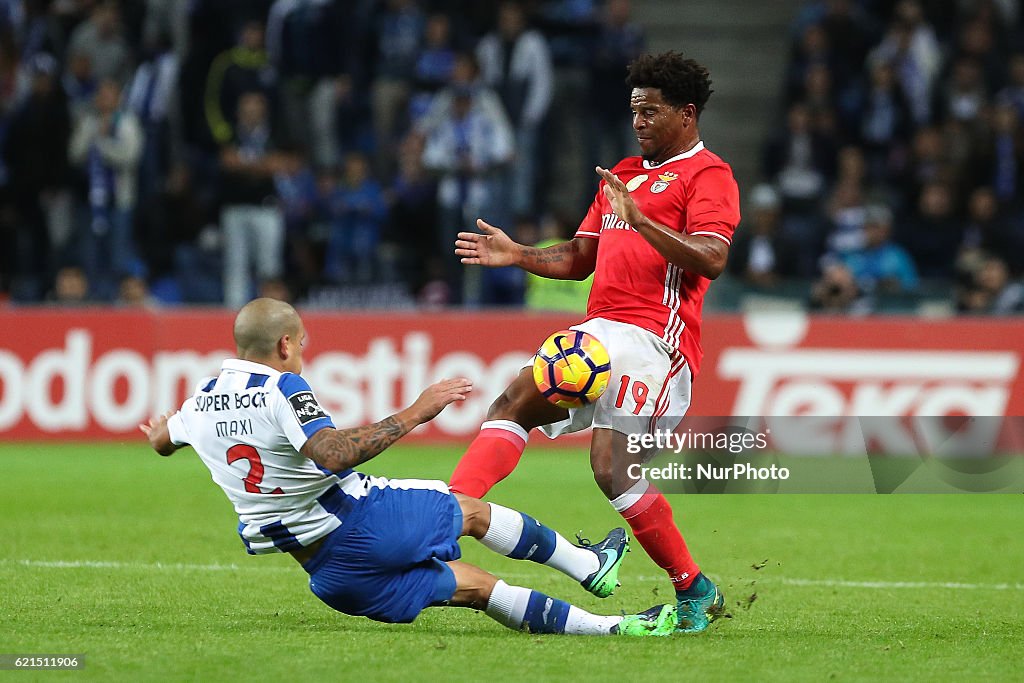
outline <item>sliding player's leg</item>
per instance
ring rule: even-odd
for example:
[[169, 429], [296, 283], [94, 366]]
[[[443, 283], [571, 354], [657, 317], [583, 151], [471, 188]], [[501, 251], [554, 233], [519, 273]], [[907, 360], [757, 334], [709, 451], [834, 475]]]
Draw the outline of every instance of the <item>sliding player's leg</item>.
[[526, 514], [493, 503], [489, 503], [457, 493], [456, 497], [463, 515], [463, 534], [474, 537], [491, 550], [510, 558], [528, 560], [549, 566], [579, 581], [584, 588], [598, 597], [608, 597], [618, 585], [618, 572], [628, 547], [628, 538], [624, 529], [614, 528], [602, 542], [594, 545], [575, 545], [553, 530]]
[[648, 481], [643, 479], [633, 481], [624, 476], [629, 463], [626, 434], [610, 429], [595, 429], [591, 445], [591, 463], [598, 486], [629, 525], [635, 538], [657, 565], [666, 571], [676, 591], [681, 630], [691, 632], [702, 631], [721, 614], [724, 608], [724, 599], [717, 586], [702, 574], [692, 556], [674, 519], [672, 509], [664, 495]]
[[482, 610], [494, 620], [513, 630], [523, 630], [539, 634], [658, 636], [670, 635], [675, 629], [675, 608], [670, 605], [660, 605], [637, 615], [615, 616], [595, 615], [565, 602], [528, 588], [510, 585], [488, 572], [464, 562], [452, 561], [447, 564], [454, 574], [456, 587], [448, 604]]
[[517, 377], [495, 401], [489, 408], [486, 421], [481, 425], [481, 429], [454, 470], [450, 480], [450, 486], [453, 491], [477, 498], [483, 497], [493, 486], [506, 477], [515, 469], [526, 446], [530, 429], [563, 420], [568, 416], [568, 411], [551, 404], [541, 395], [533, 381], [532, 370], [524, 368]]

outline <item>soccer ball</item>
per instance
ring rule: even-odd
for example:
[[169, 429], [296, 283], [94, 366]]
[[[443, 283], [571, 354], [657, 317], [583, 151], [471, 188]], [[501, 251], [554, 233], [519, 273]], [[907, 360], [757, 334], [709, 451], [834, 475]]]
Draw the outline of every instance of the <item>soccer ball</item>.
[[611, 370], [609, 355], [604, 346], [592, 335], [577, 330], [564, 330], [555, 333], [546, 339], [537, 352], [533, 366], [533, 375], [536, 386], [547, 400], [562, 408], [577, 408], [595, 401], [603, 394], [607, 387]]

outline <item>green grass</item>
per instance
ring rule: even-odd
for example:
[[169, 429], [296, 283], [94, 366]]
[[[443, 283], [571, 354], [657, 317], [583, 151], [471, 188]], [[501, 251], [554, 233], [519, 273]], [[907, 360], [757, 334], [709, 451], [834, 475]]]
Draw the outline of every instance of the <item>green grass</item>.
[[[452, 680], [727, 680], [1020, 679], [1024, 657], [1024, 591], [1022, 587], [1024, 508], [1019, 495], [849, 496], [671, 496], [676, 515], [696, 557], [725, 590], [733, 617], [704, 634], [651, 640], [545, 637], [508, 632], [481, 614], [459, 609], [431, 609], [409, 626], [389, 626], [334, 613], [308, 592], [304, 571], [288, 556], [250, 557], [244, 553], [229, 504], [190, 449], [163, 460], [140, 445], [5, 445], [0, 446], [0, 498], [5, 546], [0, 559], [0, 653], [86, 653], [86, 669], [74, 672], [0, 673], [0, 678], [35, 680]], [[493, 491], [492, 499], [531, 513], [568, 536], [580, 528], [593, 538], [621, 522], [592, 482], [584, 452], [530, 450], [517, 473]], [[583, 593], [574, 582], [543, 567], [498, 557], [470, 539], [463, 543], [465, 558], [517, 584], [531, 586], [595, 612], [642, 609], [670, 598], [669, 585], [639, 547], [626, 559], [620, 591], [604, 602]], [[390, 475], [447, 478], [459, 448], [395, 448], [365, 469]], [[960, 583], [1003, 587], [847, 586], [841, 582]]]

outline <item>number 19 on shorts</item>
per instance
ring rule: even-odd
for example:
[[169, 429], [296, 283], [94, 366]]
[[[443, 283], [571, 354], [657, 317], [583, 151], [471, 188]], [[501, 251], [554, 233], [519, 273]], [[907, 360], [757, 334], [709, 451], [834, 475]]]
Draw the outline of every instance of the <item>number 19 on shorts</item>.
[[647, 385], [639, 380], [634, 381], [627, 375], [620, 376], [620, 384], [615, 403], [615, 408], [622, 408], [627, 394], [630, 393], [635, 404], [633, 411], [633, 415], [639, 415], [641, 412], [649, 394], [649, 389]]

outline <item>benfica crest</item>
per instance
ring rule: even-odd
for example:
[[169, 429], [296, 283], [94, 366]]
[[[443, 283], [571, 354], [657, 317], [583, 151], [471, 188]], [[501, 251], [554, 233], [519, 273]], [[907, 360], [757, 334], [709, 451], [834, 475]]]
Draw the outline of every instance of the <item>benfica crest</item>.
[[659, 175], [659, 180], [652, 183], [650, 191], [655, 194], [663, 192], [669, 187], [670, 183], [678, 178], [678, 174], [671, 172], [667, 172]]

